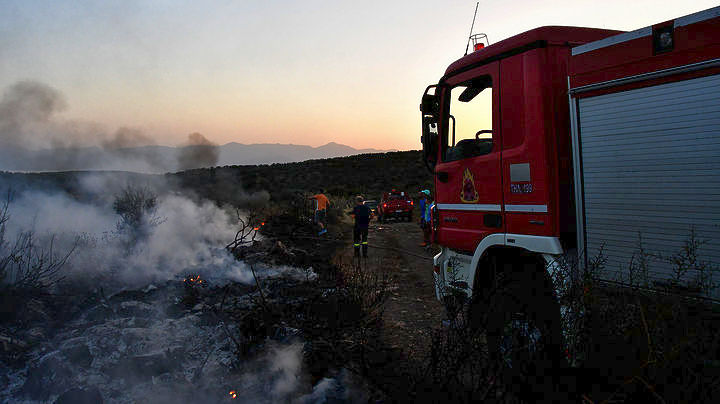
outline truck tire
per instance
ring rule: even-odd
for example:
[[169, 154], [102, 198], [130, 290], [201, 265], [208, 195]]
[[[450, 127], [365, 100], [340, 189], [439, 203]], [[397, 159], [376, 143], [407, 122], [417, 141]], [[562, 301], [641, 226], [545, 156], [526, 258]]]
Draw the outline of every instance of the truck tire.
[[563, 388], [552, 382], [552, 374], [568, 366], [562, 351], [562, 337], [559, 306], [552, 293], [552, 287], [543, 267], [531, 259], [521, 263], [509, 265], [495, 276], [495, 290], [488, 291], [483, 305], [474, 300], [470, 308], [470, 321], [473, 326], [481, 325], [486, 329], [488, 349], [491, 360], [498, 365], [502, 378], [507, 386], [517, 386], [516, 393], [523, 399], [532, 402], [544, 401], [553, 396], [559, 400], [567, 394], [559, 390]]
[[407, 220], [408, 222], [412, 222], [412, 220], [413, 216], [412, 211], [410, 211], [407, 216]]

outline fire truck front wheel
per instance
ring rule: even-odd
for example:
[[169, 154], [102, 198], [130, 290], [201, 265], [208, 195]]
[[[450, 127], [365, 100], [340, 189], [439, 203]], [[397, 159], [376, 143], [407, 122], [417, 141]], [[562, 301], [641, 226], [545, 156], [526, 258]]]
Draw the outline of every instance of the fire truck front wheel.
[[535, 398], [551, 396], [557, 385], [538, 383], [544, 376], [547, 380], [554, 370], [565, 367], [562, 351], [559, 307], [552, 297], [551, 289], [544, 271], [536, 270], [533, 265], [526, 263], [519, 265], [513, 265], [511, 271], [497, 275], [496, 290], [491, 292], [487, 308], [486, 324], [488, 349], [491, 357], [499, 366], [503, 379], [514, 385], [522, 385], [522, 395], [533, 402]]

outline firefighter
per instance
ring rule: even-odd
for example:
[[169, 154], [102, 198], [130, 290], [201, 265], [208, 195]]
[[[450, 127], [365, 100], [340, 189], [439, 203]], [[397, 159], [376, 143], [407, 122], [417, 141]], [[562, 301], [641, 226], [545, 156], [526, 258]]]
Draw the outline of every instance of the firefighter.
[[[420, 194], [419, 207], [420, 217], [419, 221], [420, 227], [424, 234], [427, 223], [425, 220], [425, 212], [427, 204], [427, 199], [430, 195], [430, 191], [426, 189], [421, 191]], [[424, 237], [425, 241], [420, 245], [424, 247], [427, 246], [427, 239], [428, 238]]]
[[362, 246], [362, 251], [363, 257], [368, 258], [368, 240], [367, 242], [369, 224], [371, 213], [369, 206], [363, 204], [363, 197], [359, 195], [356, 198], [356, 205], [350, 214], [354, 217], [354, 226], [353, 233], [354, 251], [355, 257], [359, 257], [361, 248]]
[[320, 190], [319, 193], [308, 198], [309, 199], [315, 199], [316, 201], [315, 222], [319, 225], [320, 229], [318, 235], [322, 235], [327, 232], [326, 225], [327, 208], [330, 204], [328, 198], [324, 195], [323, 190]]

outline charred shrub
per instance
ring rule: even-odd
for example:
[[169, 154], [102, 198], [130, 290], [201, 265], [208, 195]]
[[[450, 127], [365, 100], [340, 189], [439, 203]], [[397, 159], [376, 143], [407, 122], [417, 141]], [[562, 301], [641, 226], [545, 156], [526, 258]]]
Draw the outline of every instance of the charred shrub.
[[147, 235], [149, 229], [161, 223], [162, 220], [156, 215], [157, 207], [157, 194], [146, 186], [139, 186], [127, 185], [120, 193], [115, 196], [113, 203], [113, 209], [120, 217], [117, 226], [119, 232], [130, 236], [133, 243], [139, 239]]
[[13, 236], [7, 233], [7, 224], [10, 219], [10, 195], [0, 207], [0, 287], [33, 293], [48, 290], [61, 279], [60, 271], [74, 250], [74, 246], [67, 252], [61, 255], [57, 254], [54, 248], [54, 236], [50, 236], [46, 242], [39, 240], [33, 230], [20, 231]]
[[357, 373], [367, 374], [373, 370], [374, 357], [380, 346], [378, 335], [391, 280], [387, 271], [380, 265], [352, 262], [339, 257], [334, 263], [336, 267], [332, 280], [325, 277], [334, 283], [334, 287], [324, 287], [321, 292], [306, 309], [304, 331], [311, 341], [306, 352], [306, 359], [313, 374], [320, 375], [333, 364], [351, 369]]
[[[504, 397], [504, 393], [499, 378], [499, 363], [491, 358], [487, 346], [486, 317], [481, 318], [479, 322], [470, 323], [469, 308], [470, 301], [465, 293], [456, 289], [438, 285], [445, 308], [447, 318], [433, 333], [430, 348], [422, 361], [422, 367], [415, 377], [410, 391], [419, 402], [455, 402], [468, 403]], [[448, 266], [446, 276], [450, 282], [463, 280], [453, 268], [457, 267], [452, 261]]]
[[[388, 272], [384, 270], [382, 265], [369, 265], [366, 261], [365, 264], [344, 264], [340, 266], [340, 276], [339, 289], [344, 299], [346, 306], [353, 309], [348, 311], [354, 312], [355, 316], [349, 315], [346, 320], [352, 322], [360, 320], [370, 321], [374, 321], [381, 317], [388, 294], [388, 290], [391, 280]], [[353, 314], [349, 312], [347, 314]]]
[[33, 230], [21, 231], [13, 235], [8, 234], [7, 224], [10, 220], [10, 208], [11, 194], [7, 197], [0, 207], [0, 322], [11, 322], [17, 320], [28, 322], [35, 320], [47, 321], [52, 317], [46, 309], [44, 299], [48, 297], [62, 277], [61, 271], [74, 251], [77, 243], [73, 244], [65, 253], [59, 254], [54, 247], [54, 236], [50, 236], [47, 240], [39, 240]]
[[[713, 402], [720, 392], [720, 362], [710, 359], [720, 356], [720, 316], [716, 305], [700, 296], [711, 293], [716, 288], [713, 279], [718, 267], [700, 258], [699, 250], [704, 243], [691, 231], [681, 249], [674, 253], [648, 251], [639, 234], [636, 249], [629, 261], [620, 271], [616, 280], [609, 280], [603, 249], [589, 261], [589, 265], [581, 272], [576, 259], [561, 259], [555, 266], [556, 290], [561, 291], [559, 298], [563, 312], [571, 358], [592, 380], [586, 380], [585, 398], [590, 402]], [[652, 281], [650, 274], [658, 271], [659, 265], [671, 270], [672, 278], [667, 282]], [[572, 273], [580, 274], [576, 282], [567, 281]]]
[[[720, 358], [720, 316], [717, 304], [703, 298], [701, 294], [711, 294], [717, 286], [712, 280], [718, 269], [714, 264], [700, 259], [699, 249], [704, 243], [691, 231], [681, 249], [673, 254], [646, 250], [639, 235], [635, 253], [624, 270], [624, 274], [618, 282], [608, 282], [592, 279], [583, 290], [587, 310], [585, 314], [586, 338], [589, 346], [587, 368], [604, 369], [607, 376], [602, 391], [595, 390], [588, 394], [590, 399], [656, 402], [714, 402], [720, 391], [720, 362], [712, 358]], [[673, 277], [666, 283], [651, 280], [649, 276], [660, 263], [671, 263]]]

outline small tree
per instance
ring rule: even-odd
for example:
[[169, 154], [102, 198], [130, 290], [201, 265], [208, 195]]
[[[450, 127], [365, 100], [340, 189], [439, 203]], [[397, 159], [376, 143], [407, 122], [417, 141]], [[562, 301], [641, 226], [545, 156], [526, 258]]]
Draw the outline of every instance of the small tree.
[[133, 243], [147, 234], [148, 230], [162, 222], [160, 218], [156, 216], [157, 204], [157, 196], [148, 186], [137, 186], [127, 185], [120, 193], [116, 195], [113, 204], [113, 208], [120, 217], [117, 226], [119, 232], [129, 234]]

